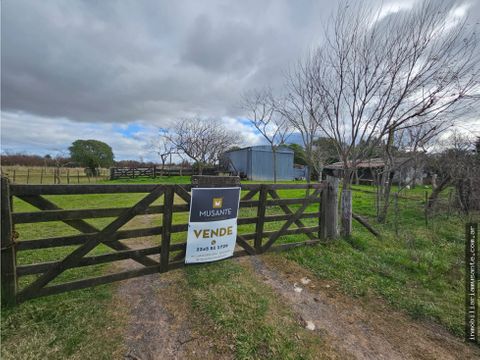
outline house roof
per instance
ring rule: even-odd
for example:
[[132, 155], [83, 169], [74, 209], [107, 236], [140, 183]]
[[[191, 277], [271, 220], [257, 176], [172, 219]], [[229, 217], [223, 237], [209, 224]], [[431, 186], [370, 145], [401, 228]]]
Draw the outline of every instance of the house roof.
[[[230, 153], [233, 152], [246, 150], [250, 149], [260, 151], [271, 151], [271, 149], [270, 145], [257, 145], [255, 146], [250, 146], [232, 150], [226, 151], [226, 153]], [[286, 146], [281, 146], [277, 149], [277, 153], [294, 153], [294, 151]]]
[[[357, 163], [356, 168], [381, 168], [385, 166], [385, 161], [381, 158], [372, 158], [361, 161]], [[325, 166], [325, 169], [329, 169], [336, 170], [344, 168], [344, 162], [337, 162]], [[400, 166], [407, 164], [412, 159], [406, 158], [396, 158], [395, 163]], [[350, 166], [353, 166], [351, 161], [347, 164]]]

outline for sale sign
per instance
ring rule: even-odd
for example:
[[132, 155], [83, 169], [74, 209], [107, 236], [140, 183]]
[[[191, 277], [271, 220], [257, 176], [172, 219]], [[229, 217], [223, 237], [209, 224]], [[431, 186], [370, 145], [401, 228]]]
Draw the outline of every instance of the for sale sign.
[[185, 263], [196, 263], [209, 262], [227, 258], [233, 255], [236, 241], [237, 229], [237, 219], [240, 197], [240, 187], [232, 188], [193, 188], [191, 196], [190, 215], [188, 230]]

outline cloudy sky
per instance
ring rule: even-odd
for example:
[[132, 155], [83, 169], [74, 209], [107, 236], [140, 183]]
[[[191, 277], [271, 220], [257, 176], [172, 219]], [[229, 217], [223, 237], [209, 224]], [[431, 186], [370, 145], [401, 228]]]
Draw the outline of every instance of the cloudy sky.
[[[320, 0], [164, 1], [123, 1], [4, 0], [1, 4], [2, 117], [1, 128], [2, 151], [53, 154], [66, 150], [74, 139], [96, 138], [112, 145], [117, 159], [155, 159], [146, 146], [146, 139], [152, 136], [159, 127], [169, 127], [176, 119], [193, 115], [221, 118], [246, 139], [246, 145], [260, 143], [262, 139], [248, 124], [238, 106], [240, 95], [246, 90], [267, 85], [277, 88], [282, 85], [284, 71], [302, 55], [319, 43], [323, 27], [331, 15], [336, 1]], [[406, 10], [419, 0], [368, 0], [375, 6], [382, 6], [387, 12]], [[480, 0], [461, 1], [476, 22], [480, 18]]]

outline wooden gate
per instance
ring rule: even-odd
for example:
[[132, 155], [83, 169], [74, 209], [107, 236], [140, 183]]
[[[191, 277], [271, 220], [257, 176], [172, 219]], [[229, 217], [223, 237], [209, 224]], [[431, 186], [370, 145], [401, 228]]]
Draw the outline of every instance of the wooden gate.
[[110, 168], [110, 180], [121, 179], [143, 177], [149, 177], [154, 178], [156, 175], [156, 171], [155, 167], [146, 167], [142, 168]]
[[[17, 185], [9, 184], [7, 179], [2, 178], [2, 227], [1, 231], [2, 281], [2, 297], [4, 302], [11, 304], [22, 302], [29, 299], [103, 284], [158, 272], [164, 272], [184, 266], [186, 243], [186, 234], [172, 238], [173, 234], [186, 232], [188, 228], [188, 216], [191, 185], [159, 185], [155, 184], [107, 185]], [[305, 245], [318, 243], [322, 239], [336, 237], [336, 226], [334, 222], [336, 210], [336, 189], [324, 182], [312, 184], [243, 184], [238, 223], [237, 248], [233, 256], [251, 255]], [[139, 194], [135, 204], [127, 207], [118, 207], [87, 209], [63, 209], [55, 199], [62, 198], [108, 194], [134, 194]], [[70, 269], [108, 263], [131, 258], [139, 267], [132, 270], [114, 272], [106, 275], [76, 279], [59, 283], [59, 276]], [[60, 222], [75, 230], [76, 234], [67, 234], [60, 236], [26, 239], [19, 228], [27, 224], [32, 227], [41, 222]], [[74, 248], [66, 256], [54, 261], [17, 264], [18, 254], [23, 251], [33, 251], [69, 246]], [[158, 225], [124, 230], [124, 225], [137, 216], [159, 214]], [[140, 237], [152, 237], [153, 243], [149, 247], [133, 248], [126, 240]], [[35, 207], [38, 211], [16, 212], [12, 205], [19, 200]], [[279, 240], [293, 234], [304, 234], [309, 238], [304, 241]], [[90, 219], [111, 218], [104, 227], [92, 225]], [[114, 251], [98, 254], [89, 254], [101, 244]], [[280, 197], [289, 190], [304, 194], [293, 198]], [[24, 277], [34, 278], [29, 282], [20, 287], [18, 279]], [[305, 226], [306, 219], [315, 220], [315, 226]], [[268, 223], [275, 225], [276, 229], [265, 229]], [[276, 214], [269, 214], [268, 209], [277, 209]]]

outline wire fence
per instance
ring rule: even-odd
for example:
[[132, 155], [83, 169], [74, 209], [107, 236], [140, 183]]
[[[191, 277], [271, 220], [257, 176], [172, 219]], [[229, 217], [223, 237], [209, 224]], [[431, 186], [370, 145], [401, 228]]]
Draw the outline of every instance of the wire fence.
[[[393, 231], [398, 235], [409, 229], [424, 227], [426, 230], [434, 232], [441, 231], [441, 226], [444, 222], [457, 220], [462, 223], [473, 220], [478, 221], [480, 217], [480, 213], [477, 210], [467, 214], [460, 209], [458, 196], [453, 188], [447, 189], [442, 192], [431, 207], [427, 206], [432, 190], [430, 186], [425, 188], [407, 189], [397, 192], [392, 190], [389, 200], [388, 205], [387, 215], [382, 225]], [[380, 204], [377, 198], [377, 193], [374, 187], [369, 188], [363, 187], [353, 187], [353, 212], [368, 220], [372, 226], [380, 226], [378, 218], [384, 204]], [[476, 200], [480, 204], [480, 199], [469, 199], [473, 204]]]
[[13, 166], [2, 166], [0, 169], [1, 175], [7, 177], [11, 183], [18, 184], [77, 184], [94, 183], [105, 180], [108, 180], [110, 175], [109, 169], [103, 168], [99, 169], [99, 173], [97, 176], [93, 176], [87, 173], [84, 168], [49, 167], [35, 167]]

